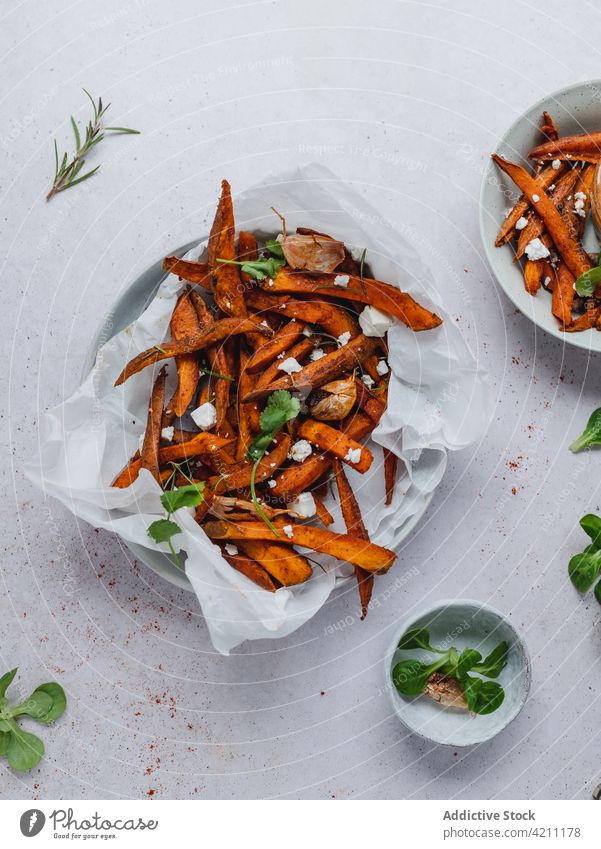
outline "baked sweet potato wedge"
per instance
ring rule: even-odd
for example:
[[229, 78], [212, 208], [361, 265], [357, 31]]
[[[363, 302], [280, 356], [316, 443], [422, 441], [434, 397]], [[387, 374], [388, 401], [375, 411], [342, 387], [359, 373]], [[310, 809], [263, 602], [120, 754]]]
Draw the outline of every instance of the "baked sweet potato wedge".
[[140, 454], [140, 467], [148, 469], [156, 480], [160, 484], [160, 468], [159, 451], [165, 392], [166, 370], [162, 367], [153, 385], [147, 419], [146, 429]]
[[298, 427], [298, 435], [346, 463], [355, 470], [363, 474], [368, 471], [373, 461], [373, 455], [368, 448], [352, 439], [345, 433], [321, 421], [307, 419]]
[[[181, 417], [195, 396], [199, 378], [199, 367], [197, 353], [176, 356], [176, 365], [178, 380], [177, 388], [166, 407], [177, 417]], [[179, 296], [170, 321], [170, 326], [172, 337], [176, 341], [190, 337], [199, 332], [200, 328], [196, 311], [190, 299], [189, 293], [185, 291]]]
[[550, 140], [532, 149], [528, 155], [530, 159], [536, 159], [555, 158], [559, 155], [569, 155], [572, 159], [581, 161], [581, 155], [601, 157], [601, 132], [588, 133], [561, 137], [555, 140]]
[[211, 277], [207, 264], [203, 263], [187, 261], [174, 256], [168, 256], [163, 261], [163, 268], [167, 271], [186, 281], [200, 286], [209, 291], [211, 290]]
[[230, 185], [227, 180], [222, 180], [222, 189], [214, 221], [210, 233], [208, 245], [208, 265], [213, 281], [215, 303], [226, 315], [244, 317], [248, 314], [243, 294], [243, 287], [238, 266], [217, 261], [220, 260], [236, 261], [235, 230], [234, 216]]
[[252, 332], [260, 333], [264, 336], [272, 336], [272, 331], [249, 319], [227, 318], [216, 322], [206, 330], [198, 333], [191, 337], [177, 341], [158, 344], [140, 353], [128, 363], [115, 382], [116, 387], [122, 383], [134, 374], [138, 373], [149, 365], [167, 359], [181, 355], [203, 350], [231, 336]]
[[[443, 322], [436, 314], [423, 307], [409, 295], [392, 285], [378, 280], [331, 273], [310, 274], [292, 271], [285, 267], [279, 270], [275, 278], [262, 286], [271, 292], [335, 297], [373, 306], [397, 318], [414, 331], [432, 330]], [[336, 279], [346, 282], [337, 284]]]
[[292, 586], [305, 582], [312, 575], [312, 568], [307, 559], [296, 553], [290, 546], [264, 539], [243, 539], [236, 542], [242, 551], [257, 562], [283, 586]]
[[[358, 503], [344, 471], [341, 461], [336, 459], [332, 463], [337, 486], [342, 515], [348, 534], [363, 540], [369, 540], [369, 536], [365, 527]], [[358, 585], [361, 610], [361, 619], [365, 619], [373, 589], [374, 575], [359, 566], [355, 566], [355, 573]]]
[[549, 196], [545, 193], [540, 194], [535, 180], [522, 166], [510, 162], [493, 153], [492, 158], [499, 168], [510, 177], [535, 207], [555, 245], [557, 250], [574, 276], [577, 277], [591, 268], [592, 263], [580, 243], [576, 240]]
[[241, 553], [233, 554], [229, 554], [226, 550], [222, 549], [222, 555], [227, 562], [235, 569], [243, 574], [259, 587], [273, 593], [277, 591], [277, 586], [267, 571], [255, 560]]
[[[295, 545], [329, 555], [354, 565], [362, 566], [367, 572], [387, 572], [397, 556], [394, 552], [372, 543], [343, 534], [337, 534], [328, 530], [307, 525], [293, 525], [278, 521], [275, 525], [281, 535], [278, 541], [287, 546]], [[236, 522], [210, 521], [203, 526], [208, 536], [215, 540], [264, 540], [275, 541], [273, 532], [264, 522]]]
[[256, 388], [244, 398], [243, 403], [258, 400], [279, 389], [305, 391], [319, 387], [338, 377], [344, 372], [360, 366], [364, 359], [375, 350], [378, 341], [364, 335], [360, 335], [343, 346], [319, 359], [304, 366], [298, 372], [284, 376], [268, 387]]

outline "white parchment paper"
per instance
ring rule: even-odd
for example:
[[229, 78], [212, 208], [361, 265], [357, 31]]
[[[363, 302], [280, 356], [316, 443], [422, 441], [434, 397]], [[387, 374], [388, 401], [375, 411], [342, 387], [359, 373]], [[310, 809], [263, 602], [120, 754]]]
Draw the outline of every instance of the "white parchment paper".
[[[127, 361], [141, 351], [168, 337], [169, 319], [182, 284], [171, 274], [162, 284], [156, 296], [138, 320], [100, 347], [93, 369], [73, 397], [46, 413], [41, 422], [41, 454], [26, 465], [29, 478], [83, 520], [119, 534], [126, 541], [162, 551], [146, 534], [150, 523], [164, 514], [159, 498], [161, 489], [145, 469], [132, 487], [121, 490], [110, 488], [110, 482], [135, 451], [144, 428], [154, 372], [149, 367], [116, 389], [113, 383]], [[398, 544], [411, 517], [421, 513], [445, 471], [447, 451], [463, 448], [483, 434], [492, 410], [489, 386], [453, 321], [447, 320], [434, 331], [414, 333], [396, 321], [389, 333], [391, 377], [388, 408], [370, 443], [376, 459], [367, 475], [348, 472], [373, 541], [391, 548]], [[256, 186], [234, 198], [237, 227], [252, 230], [262, 238], [272, 237], [279, 229], [270, 207], [274, 206], [286, 217], [289, 231], [304, 225], [335, 236], [354, 247], [367, 247], [367, 260], [375, 276], [399, 286], [448, 319], [436, 298], [431, 276], [413, 248], [365, 200], [320, 165], [309, 165]], [[229, 566], [185, 508], [174, 517], [183, 531], [172, 539], [176, 548], [186, 553], [185, 569], [199, 601], [215, 648], [225, 654], [244, 640], [285, 636], [306, 622], [326, 601], [338, 576], [350, 571], [328, 558], [319, 558], [322, 565], [304, 585], [271, 593], [263, 591]], [[399, 458], [399, 480], [392, 505], [385, 507], [381, 447], [391, 448]], [[335, 529], [344, 530], [334, 498], [327, 503], [336, 519]], [[201, 245], [187, 256], [198, 259], [205, 248]], [[171, 361], [168, 391], [174, 387], [174, 367]]]

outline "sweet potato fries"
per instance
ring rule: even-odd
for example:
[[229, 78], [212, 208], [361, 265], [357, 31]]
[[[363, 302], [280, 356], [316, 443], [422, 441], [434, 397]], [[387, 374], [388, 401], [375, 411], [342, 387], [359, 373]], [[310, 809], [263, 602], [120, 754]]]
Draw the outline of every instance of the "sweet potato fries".
[[519, 199], [508, 213], [495, 240], [497, 248], [515, 239], [516, 260], [522, 260], [525, 290], [534, 297], [542, 287], [552, 293], [551, 310], [563, 331], [574, 332], [594, 328], [600, 329], [601, 288], [595, 285], [601, 278], [601, 270], [596, 267], [598, 261], [587, 254], [582, 243], [586, 220], [591, 207], [591, 196], [597, 166], [601, 158], [601, 133], [562, 137], [550, 116], [544, 112], [541, 124], [542, 143], [528, 153], [535, 166], [534, 173], [495, 154], [491, 155], [497, 166], [511, 179], [521, 192]]
[[[391, 284], [372, 278], [363, 258], [360, 264], [343, 242], [305, 227], [279, 237], [259, 246], [254, 234], [235, 231], [234, 208], [229, 184], [224, 180], [216, 216], [210, 234], [206, 262], [192, 262], [171, 256], [164, 260], [164, 268], [184, 281], [170, 323], [171, 337], [132, 358], [115, 381], [118, 386], [150, 366], [157, 370], [149, 405], [147, 428], [137, 451], [111, 484], [122, 489], [133, 485], [143, 469], [147, 469], [162, 486], [167, 518], [153, 523], [149, 532], [157, 542], [168, 542], [180, 529], [172, 519], [181, 507], [195, 507], [196, 520], [230, 566], [268, 593], [305, 582], [313, 574], [314, 561], [294, 547], [331, 556], [353, 566], [357, 577], [362, 617], [366, 615], [375, 575], [389, 570], [396, 554], [371, 542], [347, 472], [382, 474], [382, 503], [392, 502], [397, 458], [388, 450], [379, 472], [372, 451], [364, 444], [386, 409], [389, 376], [387, 330], [396, 318], [414, 332], [433, 330], [442, 323], [439, 317]], [[337, 493], [346, 534], [329, 530], [334, 520], [322, 501], [330, 488]], [[165, 404], [167, 367], [176, 383]]]

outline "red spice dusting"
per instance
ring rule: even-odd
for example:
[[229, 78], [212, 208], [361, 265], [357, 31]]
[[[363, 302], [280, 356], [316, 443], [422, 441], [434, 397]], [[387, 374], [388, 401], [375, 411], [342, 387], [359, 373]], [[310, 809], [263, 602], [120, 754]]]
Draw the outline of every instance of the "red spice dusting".
[[154, 796], [156, 792], [154, 789], [150, 789], [147, 791], [147, 795], [150, 797]]

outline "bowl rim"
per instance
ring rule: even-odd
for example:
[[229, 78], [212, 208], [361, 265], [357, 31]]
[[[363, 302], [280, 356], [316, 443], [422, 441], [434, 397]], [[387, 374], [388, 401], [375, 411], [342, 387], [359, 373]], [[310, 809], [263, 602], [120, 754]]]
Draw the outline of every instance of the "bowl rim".
[[[538, 328], [568, 345], [594, 353], [601, 353], [601, 332], [593, 329], [577, 333], [565, 333], [557, 325], [543, 326], [536, 317], [534, 309], [530, 311], [524, 309], [518, 298], [513, 286], [508, 286], [495, 269], [495, 251], [499, 250], [485, 238], [485, 207], [484, 199], [490, 176], [494, 167], [493, 161], [489, 158], [482, 175], [478, 200], [478, 211], [480, 236], [489, 269], [497, 282], [512, 304]], [[542, 110], [549, 105], [549, 101], [557, 100], [560, 95], [565, 95], [577, 90], [596, 85], [601, 89], [601, 77], [571, 84], [557, 89], [539, 99], [520, 113], [498, 139], [494, 147], [495, 151], [506, 142], [507, 138], [524, 120], [528, 114]], [[594, 345], [592, 341], [597, 341], [599, 345]], [[598, 339], [594, 334], [598, 334]]]
[[[401, 620], [393, 638], [384, 656], [384, 666], [385, 688], [388, 693], [394, 712], [405, 728], [411, 733], [422, 739], [440, 746], [467, 748], [485, 743], [493, 739], [511, 724], [521, 712], [528, 698], [532, 681], [532, 665], [531, 656], [526, 641], [505, 614], [493, 605], [473, 598], [454, 598], [452, 599], [443, 599], [420, 605]], [[391, 681], [391, 666], [400, 636], [419, 619], [442, 608], [454, 607], [460, 605], [472, 606], [497, 616], [512, 633], [520, 647], [524, 657], [525, 683], [520, 700], [504, 724], [490, 734], [475, 742], [451, 741], [441, 741], [433, 738], [409, 725], [397, 701], [398, 696]]]

